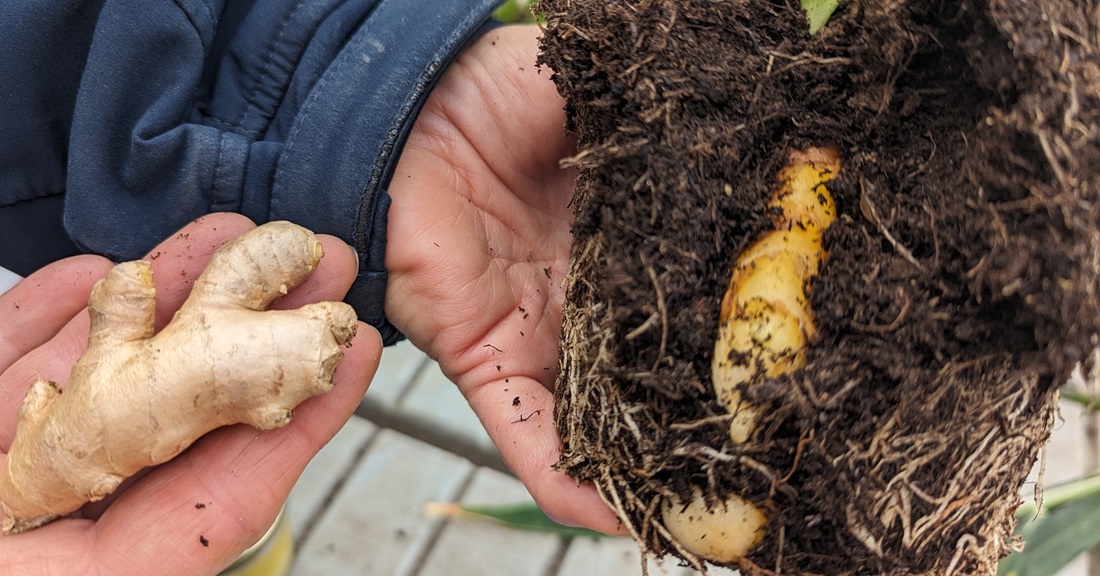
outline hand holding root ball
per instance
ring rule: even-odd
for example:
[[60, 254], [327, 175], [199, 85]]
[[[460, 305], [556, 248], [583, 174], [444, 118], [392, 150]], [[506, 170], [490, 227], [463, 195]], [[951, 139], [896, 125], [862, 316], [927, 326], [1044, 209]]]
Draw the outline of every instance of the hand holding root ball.
[[[31, 573], [70, 572], [132, 566], [135, 573], [147, 573], [148, 566], [157, 565], [166, 574], [216, 571], [233, 560], [267, 530], [302, 468], [352, 414], [377, 366], [379, 347], [376, 332], [360, 323], [348, 324], [338, 310], [336, 323], [344, 328], [337, 342], [351, 332], [356, 334], [334, 373], [332, 391], [302, 403], [287, 426], [263, 434], [248, 426], [228, 426], [208, 434], [179, 456], [128, 483], [103, 503], [84, 506], [52, 524], [16, 537], [0, 538], [0, 565]], [[111, 263], [96, 257], [77, 257], [54, 264], [29, 277], [0, 298], [0, 339], [9, 344], [0, 351], [0, 400], [4, 421], [0, 422], [0, 446], [9, 451], [15, 431], [14, 417], [29, 384], [37, 379], [55, 381], [64, 389], [70, 368], [86, 346], [89, 324], [84, 309], [93, 282], [108, 273]], [[214, 249], [254, 227], [246, 218], [216, 214], [192, 224], [154, 250], [148, 259], [156, 287], [155, 314], [155, 329], [161, 331], [188, 294]], [[272, 307], [291, 310], [316, 301], [340, 301], [355, 275], [355, 257], [347, 247], [331, 237], [318, 238], [325, 255], [311, 274]], [[292, 285], [257, 293], [262, 307]], [[290, 402], [259, 411], [278, 415], [285, 420]], [[105, 409], [135, 412], [116, 396]], [[174, 444], [157, 448], [161, 457], [183, 448]], [[319, 244], [305, 243], [307, 252], [315, 250]], [[110, 419], [109, 413], [86, 419]], [[210, 410], [199, 418], [210, 420]]]
[[575, 153], [573, 142], [564, 134], [563, 104], [545, 70], [536, 67], [538, 29], [531, 27], [507, 27], [491, 31], [465, 51], [449, 69], [428, 100], [407, 143], [389, 191], [393, 197], [386, 260], [390, 280], [386, 297], [386, 315], [415, 345], [428, 353], [465, 395], [504, 458], [545, 512], [559, 521], [618, 534], [622, 526], [589, 484], [582, 484], [555, 469], [561, 454], [561, 443], [554, 421], [553, 387], [557, 372], [564, 280], [568, 261], [576, 171], [562, 169], [558, 161]]

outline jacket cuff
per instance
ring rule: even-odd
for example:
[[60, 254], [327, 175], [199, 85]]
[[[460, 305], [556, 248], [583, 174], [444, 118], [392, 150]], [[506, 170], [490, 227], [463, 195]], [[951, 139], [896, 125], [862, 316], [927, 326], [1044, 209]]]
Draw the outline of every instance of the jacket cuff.
[[[363, 320], [377, 328], [387, 346], [404, 337], [384, 316], [384, 299], [387, 280], [384, 262], [389, 195], [386, 190], [409, 133], [425, 101], [449, 63], [483, 30], [500, 0], [468, 2], [439, 2], [435, 0], [383, 0], [352, 36], [315, 86], [295, 120], [278, 163], [272, 191], [270, 219], [289, 218], [311, 229], [337, 235], [353, 246], [360, 255], [360, 273], [347, 298]], [[331, 190], [345, 190], [342, 194], [332, 194]]]

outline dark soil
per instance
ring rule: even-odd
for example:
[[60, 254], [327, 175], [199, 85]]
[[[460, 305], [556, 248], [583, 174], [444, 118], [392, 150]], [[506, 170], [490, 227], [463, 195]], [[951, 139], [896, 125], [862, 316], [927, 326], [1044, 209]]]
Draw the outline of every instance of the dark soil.
[[[666, 496], [701, 488], [715, 499], [737, 492], [770, 510], [767, 536], [739, 566], [745, 574], [991, 574], [1009, 548], [1019, 490], [1054, 422], [1056, 389], [1095, 346], [1100, 327], [1100, 203], [1100, 55], [1100, 8], [1094, 0], [845, 1], [824, 30], [810, 39], [797, 0], [540, 0], [547, 20], [543, 59], [568, 103], [569, 128], [579, 137], [580, 154], [567, 161], [580, 169], [556, 417], [567, 449], [560, 466], [580, 480], [593, 480], [648, 551], [699, 562], [662, 535], [659, 510]], [[789, 150], [820, 143], [839, 146], [844, 166], [831, 188], [841, 215], [826, 235], [827, 261], [810, 289], [818, 330], [805, 370], [747, 388], [746, 395], [770, 409], [752, 442], [736, 447], [728, 440], [728, 419], [711, 389], [710, 365], [720, 303], [735, 255], [768, 223], [764, 209]]]

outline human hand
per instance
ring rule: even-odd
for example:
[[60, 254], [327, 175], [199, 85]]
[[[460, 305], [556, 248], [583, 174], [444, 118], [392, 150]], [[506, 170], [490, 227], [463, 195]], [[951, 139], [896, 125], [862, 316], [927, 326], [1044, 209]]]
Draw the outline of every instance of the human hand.
[[386, 298], [386, 315], [413, 343], [438, 361], [443, 372], [458, 385], [509, 465], [546, 513], [561, 522], [621, 534], [619, 522], [590, 484], [581, 485], [553, 468], [561, 456], [561, 444], [553, 419], [553, 386], [556, 379], [564, 277], [568, 264], [575, 171], [561, 169], [558, 161], [576, 151], [564, 131], [563, 104], [549, 78], [550, 71], [536, 68], [538, 28], [505, 27], [487, 33], [452, 64], [430, 96], [411, 133], [389, 189], [392, 197], [386, 258], [389, 281]]
[[[124, 484], [109, 500], [87, 505], [77, 513], [27, 533], [0, 537], [0, 571], [10, 575], [107, 573], [116, 574], [215, 574], [234, 560], [270, 527], [296, 480], [310, 459], [352, 415], [377, 367], [381, 346], [376, 332], [360, 322], [358, 333], [335, 373], [333, 390], [300, 404], [288, 426], [265, 433], [241, 424], [210, 432], [176, 458]], [[93, 283], [106, 274], [112, 263], [96, 256], [77, 256], [51, 265], [28, 277], [0, 297], [0, 449], [7, 450], [14, 434], [16, 414], [26, 389], [37, 377], [65, 383], [69, 370], [86, 346], [89, 319], [84, 309]], [[162, 328], [182, 303], [202, 268], [218, 246], [255, 226], [238, 215], [215, 214], [192, 223], [150, 253], [157, 291], [157, 329]], [[313, 274], [272, 308], [295, 308], [310, 302], [342, 299], [355, 276], [356, 257], [339, 239], [320, 236], [326, 254]]]

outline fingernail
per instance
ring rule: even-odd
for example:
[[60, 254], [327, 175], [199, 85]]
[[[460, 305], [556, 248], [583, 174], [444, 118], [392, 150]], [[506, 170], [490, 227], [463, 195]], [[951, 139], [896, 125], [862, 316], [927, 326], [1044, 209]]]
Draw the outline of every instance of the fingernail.
[[357, 278], [359, 272], [360, 264], [360, 259], [358, 251], [354, 247], [349, 244], [348, 247], [352, 254], [355, 264], [355, 275]]

